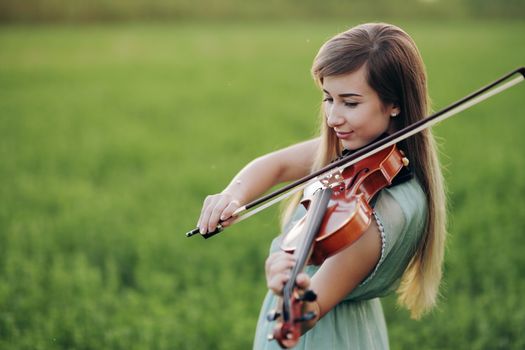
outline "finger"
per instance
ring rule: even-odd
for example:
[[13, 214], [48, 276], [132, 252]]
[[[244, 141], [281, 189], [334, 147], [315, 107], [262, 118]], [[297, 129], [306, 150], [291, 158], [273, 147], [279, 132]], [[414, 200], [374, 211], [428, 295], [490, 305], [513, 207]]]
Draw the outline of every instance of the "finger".
[[234, 218], [231, 218], [225, 221], [221, 221], [221, 226], [223, 227], [227, 227], [231, 225], [234, 221]]
[[231, 225], [237, 216], [233, 215], [236, 209], [237, 210], [240, 206], [240, 204], [238, 200], [232, 200], [223, 211], [220, 218], [222, 223], [220, 224], [224, 227]]
[[232, 200], [224, 209], [222, 213], [221, 214], [220, 219], [224, 221], [232, 217], [232, 216], [236, 209], [240, 207], [240, 204], [238, 200]]
[[268, 289], [270, 289], [274, 294], [278, 295], [282, 295], [282, 291], [284, 286], [289, 279], [289, 274], [283, 273], [279, 274], [274, 275], [270, 281], [268, 281]]
[[304, 289], [308, 289], [308, 288], [310, 285], [310, 277], [305, 273], [300, 273], [299, 275], [298, 273], [296, 280], [296, 284], [299, 288]]
[[205, 199], [197, 225], [201, 234], [205, 234], [206, 232], [207, 224], [209, 216], [210, 215], [213, 208], [213, 203], [215, 199], [215, 196], [210, 196], [205, 197]]
[[208, 231], [211, 232], [215, 231], [219, 222], [220, 217], [224, 209], [227, 205], [229, 203], [229, 199], [222, 196], [221, 196], [215, 204], [214, 208], [211, 211], [211, 213], [209, 217], [207, 225], [208, 227]]
[[294, 256], [288, 253], [281, 251], [280, 251], [270, 254], [266, 260], [265, 265], [265, 271], [268, 275], [273, 265], [283, 260], [288, 261], [295, 263], [296, 260]]
[[295, 264], [295, 259], [285, 258], [279, 258], [281, 259], [276, 259], [270, 266], [269, 273], [270, 275], [284, 272], [288, 272], [291, 271]]
[[202, 223], [203, 214], [207, 205], [207, 204], [209, 200], [209, 196], [208, 196], [204, 199], [203, 204], [200, 213], [197, 223], [197, 227], [200, 227], [201, 221]]
[[283, 251], [278, 251], [273, 253], [269, 256], [269, 260], [273, 261], [282, 260], [296, 260], [295, 256], [287, 252]]
[[271, 253], [267, 258], [265, 262], [265, 273], [268, 274], [271, 266], [272, 265], [274, 260], [275, 260], [277, 256], [280, 252], [273, 252], [275, 253]]

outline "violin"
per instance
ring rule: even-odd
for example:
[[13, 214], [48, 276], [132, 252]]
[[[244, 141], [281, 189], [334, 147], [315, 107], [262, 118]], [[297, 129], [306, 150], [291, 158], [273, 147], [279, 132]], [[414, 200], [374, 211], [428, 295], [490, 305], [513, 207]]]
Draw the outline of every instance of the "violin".
[[[301, 323], [317, 317], [313, 312], [303, 314], [304, 302], [315, 301], [316, 295], [311, 291], [300, 291], [296, 286], [296, 278], [307, 263], [320, 264], [327, 258], [355, 242], [366, 230], [370, 223], [372, 212], [370, 201], [379, 190], [388, 186], [403, 167], [408, 165], [408, 161], [395, 145], [401, 141], [491, 97], [525, 80], [525, 67], [520, 67], [437, 112], [381, 139], [377, 140], [348, 156], [344, 157], [313, 173], [237, 209], [234, 213], [232, 223], [237, 223], [282, 200], [316, 183], [321, 183], [311, 196], [306, 196], [301, 203], [307, 210], [307, 214], [294, 225], [283, 240], [281, 248], [288, 252], [293, 252], [297, 257], [296, 263], [292, 270], [290, 278], [283, 289], [282, 308], [268, 315], [268, 320], [277, 322], [271, 338], [277, 340], [281, 347], [288, 348], [295, 346], [301, 334]], [[216, 230], [200, 236], [207, 239], [219, 233], [223, 229], [219, 222]], [[185, 233], [190, 237], [200, 232], [197, 228]]]
[[[315, 247], [309, 263], [320, 266], [324, 260], [356, 241], [367, 229], [371, 221], [372, 209], [369, 203], [378, 191], [392, 184], [394, 178], [404, 166], [408, 166], [409, 162], [402, 151], [394, 145], [344, 169], [342, 172], [332, 173], [321, 179], [316, 191], [302, 199], [300, 204], [306, 208], [308, 215], [303, 216], [285, 235], [280, 249], [293, 254], [301, 239], [307, 217], [314, 215], [318, 215], [322, 218], [317, 229], [317, 233], [313, 243]], [[321, 206], [319, 212], [311, 210], [313, 201], [319, 190], [331, 193], [325, 207]]]
[[314, 312], [303, 314], [304, 303], [314, 301], [317, 295], [311, 290], [300, 293], [295, 286], [296, 277], [304, 268], [306, 264], [320, 265], [327, 258], [350, 245], [362, 236], [369, 226], [374, 212], [369, 203], [379, 190], [392, 184], [394, 177], [410, 163], [402, 151], [394, 145], [344, 169], [341, 173], [331, 174], [320, 181], [320, 186], [310, 196], [306, 196], [300, 203], [307, 209], [307, 213], [285, 234], [280, 249], [290, 253], [295, 252], [297, 259], [288, 281], [283, 288], [283, 302], [280, 310], [270, 312], [267, 317], [269, 321], [278, 321], [270, 338], [276, 340], [283, 349], [295, 346], [301, 335], [301, 323], [311, 320], [317, 316]]

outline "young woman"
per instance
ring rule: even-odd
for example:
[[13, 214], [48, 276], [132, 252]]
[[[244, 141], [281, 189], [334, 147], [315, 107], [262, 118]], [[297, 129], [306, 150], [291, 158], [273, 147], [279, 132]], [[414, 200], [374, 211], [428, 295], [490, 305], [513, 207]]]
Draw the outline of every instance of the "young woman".
[[[445, 196], [435, 143], [431, 133], [427, 130], [411, 137], [398, 145], [410, 160], [410, 174], [393, 186], [384, 189], [373, 199], [374, 220], [358, 241], [326, 260], [319, 266], [308, 266], [297, 282], [301, 287], [312, 289], [317, 295], [317, 300], [306, 305], [319, 316], [305, 324], [297, 349], [388, 349], [387, 331], [379, 298], [397, 289], [400, 304], [406, 307], [414, 318], [418, 318], [435, 304], [440, 281], [445, 239]], [[363, 147], [387, 133], [391, 133], [425, 117], [429, 112], [425, 69], [416, 45], [404, 31], [392, 25], [371, 23], [357, 26], [332, 38], [322, 46], [313, 63], [312, 73], [323, 94], [320, 137], [269, 154], [256, 159], [239, 172], [222, 193], [206, 197], [198, 224], [201, 233], [213, 231], [220, 220], [228, 219], [239, 206], [254, 199], [276, 184], [300, 178], [328, 164], [343, 154]], [[279, 349], [277, 342], [266, 340], [275, 323], [266, 321], [266, 315], [277, 303], [294, 261], [294, 257], [279, 250], [279, 237], [272, 242], [271, 253], [266, 262], [266, 279], [270, 290], [263, 304], [254, 342], [254, 349]], [[291, 202], [284, 216], [283, 227], [301, 213], [296, 200]]]

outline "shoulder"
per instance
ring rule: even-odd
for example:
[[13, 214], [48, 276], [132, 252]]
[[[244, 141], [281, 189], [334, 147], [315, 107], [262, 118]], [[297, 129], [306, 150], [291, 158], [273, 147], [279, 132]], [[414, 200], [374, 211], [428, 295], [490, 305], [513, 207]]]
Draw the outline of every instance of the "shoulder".
[[405, 209], [409, 209], [408, 204], [411, 206], [417, 205], [423, 210], [426, 206], [426, 196], [422, 187], [422, 186], [417, 178], [413, 177], [413, 178], [398, 185], [386, 188], [382, 192], [383, 194], [386, 193], [395, 198]]
[[428, 203], [426, 195], [420, 183], [415, 177], [398, 185], [383, 189], [379, 194], [375, 204], [374, 208], [382, 223], [390, 223], [396, 226], [397, 230], [404, 231], [414, 225], [420, 228], [422, 223], [424, 224], [426, 220]]

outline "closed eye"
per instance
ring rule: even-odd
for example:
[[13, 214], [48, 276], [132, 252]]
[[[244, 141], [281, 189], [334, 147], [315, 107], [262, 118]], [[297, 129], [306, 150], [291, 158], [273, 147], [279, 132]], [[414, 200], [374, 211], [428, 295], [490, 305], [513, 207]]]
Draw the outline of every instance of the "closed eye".
[[346, 102], [343, 104], [347, 107], [352, 108], [356, 108], [359, 104], [358, 102]]

